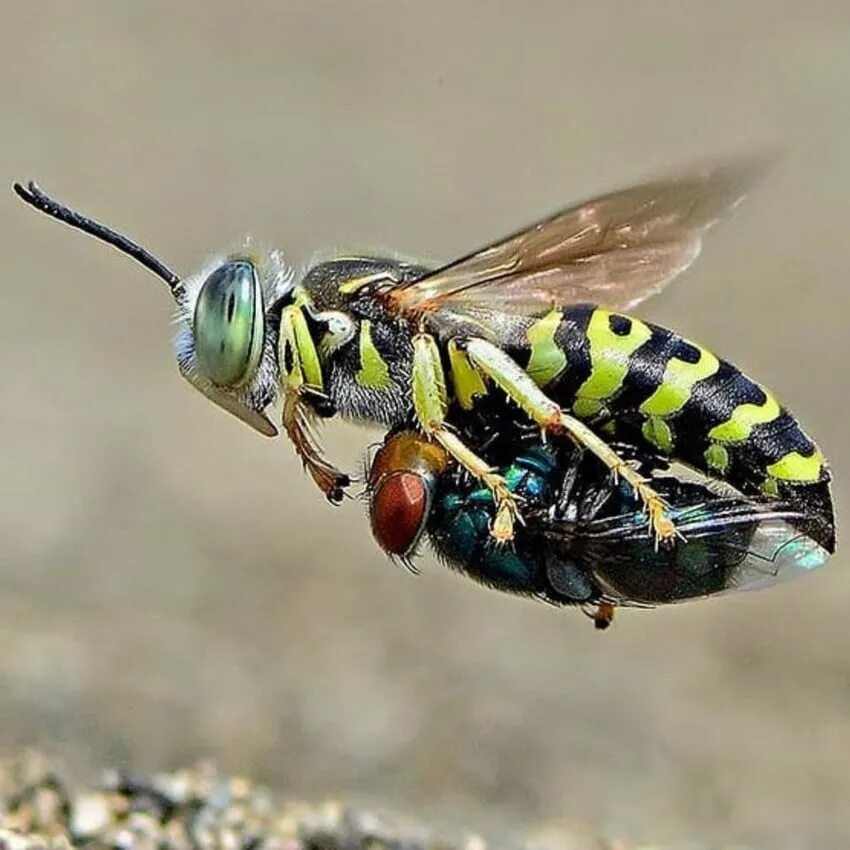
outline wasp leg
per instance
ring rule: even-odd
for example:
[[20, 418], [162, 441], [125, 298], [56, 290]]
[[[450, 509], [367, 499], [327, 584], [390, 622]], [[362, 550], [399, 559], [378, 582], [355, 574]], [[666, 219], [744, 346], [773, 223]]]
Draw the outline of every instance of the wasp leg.
[[457, 463], [488, 488], [492, 495], [496, 506], [496, 514], [490, 534], [500, 542], [510, 541], [514, 535], [514, 524], [518, 517], [517, 501], [503, 477], [498, 474], [480, 457], [467, 447], [459, 437], [448, 429], [445, 420], [448, 404], [445, 377], [437, 344], [433, 337], [422, 332], [413, 338], [413, 399], [417, 422], [426, 434], [440, 444]]
[[578, 444], [592, 452], [610, 469], [615, 479], [619, 476], [631, 486], [646, 510], [651, 528], [658, 542], [671, 543], [677, 536], [676, 526], [666, 513], [667, 504], [642, 476], [599, 436], [581, 421], [568, 414], [536, 385], [531, 377], [504, 351], [484, 339], [472, 338], [462, 344], [471, 363], [487, 378], [506, 393], [513, 401], [547, 432], [567, 434]]
[[345, 488], [351, 484], [350, 477], [334, 467], [325, 459], [311, 428], [310, 416], [314, 414], [325, 417], [333, 415], [335, 409], [323, 391], [323, 379], [319, 357], [302, 306], [292, 305], [282, 309], [279, 342], [279, 359], [283, 373], [284, 396], [282, 426], [311, 477], [330, 502], [337, 504], [342, 501]]
[[309, 475], [331, 503], [338, 504], [342, 501], [346, 489], [351, 483], [350, 477], [336, 468], [326, 460], [311, 428], [309, 417], [312, 411], [304, 402], [310, 391], [306, 386], [286, 389], [284, 399], [282, 425]]

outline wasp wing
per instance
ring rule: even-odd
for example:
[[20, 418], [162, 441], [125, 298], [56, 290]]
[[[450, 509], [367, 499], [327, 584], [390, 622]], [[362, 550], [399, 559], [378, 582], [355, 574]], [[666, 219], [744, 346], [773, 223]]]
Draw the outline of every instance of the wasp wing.
[[515, 312], [528, 312], [572, 303], [591, 302], [626, 310], [659, 290], [696, 260], [705, 231], [739, 203], [766, 167], [767, 158], [753, 156], [662, 178], [595, 198], [560, 212], [517, 233], [394, 290], [390, 296], [399, 311], [421, 312], [451, 305], [456, 310], [493, 301]]
[[736, 496], [715, 498], [671, 513], [683, 538], [669, 548], [657, 548], [646, 532], [646, 514], [637, 511], [582, 524], [564, 536], [565, 551], [595, 578], [610, 600], [620, 604], [662, 604], [741, 590], [757, 589], [821, 566], [828, 559], [828, 552], [802, 530], [811, 519], [796, 508], [782, 503], [760, 504]]

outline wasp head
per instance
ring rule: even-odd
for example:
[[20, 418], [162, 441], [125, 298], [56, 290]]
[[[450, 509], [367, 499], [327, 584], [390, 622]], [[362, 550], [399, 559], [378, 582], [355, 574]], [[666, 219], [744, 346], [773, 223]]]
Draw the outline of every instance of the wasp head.
[[175, 296], [177, 311], [176, 356], [181, 373], [206, 396], [265, 435], [273, 436], [278, 432], [264, 411], [277, 400], [280, 383], [280, 371], [277, 353], [280, 309], [293, 289], [293, 275], [278, 251], [252, 252], [250, 248], [217, 258], [197, 273], [182, 280], [180, 290]]

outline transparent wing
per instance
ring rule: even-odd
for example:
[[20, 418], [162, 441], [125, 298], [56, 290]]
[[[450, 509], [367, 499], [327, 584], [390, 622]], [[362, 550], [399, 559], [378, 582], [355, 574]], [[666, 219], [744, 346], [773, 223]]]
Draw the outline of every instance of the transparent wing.
[[758, 177], [766, 170], [769, 158], [750, 156], [652, 181], [599, 197], [570, 208], [393, 291], [390, 297], [399, 311], [423, 311], [451, 305], [457, 309], [494, 301], [519, 313], [578, 302], [591, 302], [626, 310], [661, 289], [692, 263], [699, 253], [704, 233], [742, 200]]
[[718, 498], [673, 512], [677, 527], [684, 537], [671, 548], [657, 548], [647, 534], [645, 513], [636, 512], [587, 523], [581, 528], [579, 545], [572, 543], [573, 557], [579, 551], [579, 561], [593, 574], [608, 596], [619, 604], [662, 604], [735, 591], [761, 588], [819, 567], [828, 559], [828, 552], [802, 530], [811, 519], [798, 509], [778, 503], [761, 505], [738, 497]]

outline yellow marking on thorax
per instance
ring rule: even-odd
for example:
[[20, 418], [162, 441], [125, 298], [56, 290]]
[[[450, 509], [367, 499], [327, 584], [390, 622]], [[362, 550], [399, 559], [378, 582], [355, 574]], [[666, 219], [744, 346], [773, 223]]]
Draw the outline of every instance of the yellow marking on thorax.
[[382, 270], [351, 278], [338, 286], [338, 291], [343, 294], [351, 294], [371, 283], [382, 280], [394, 280], [389, 271]]
[[560, 310], [553, 310], [545, 316], [535, 321], [527, 330], [527, 337], [531, 346], [531, 354], [526, 370], [538, 386], [543, 388], [563, 372], [567, 365], [567, 358], [564, 352], [555, 340], [555, 334], [562, 320], [563, 315]]
[[781, 409], [775, 398], [762, 388], [765, 393], [765, 400], [762, 404], [744, 403], [737, 406], [732, 412], [728, 420], [712, 428], [707, 435], [709, 439], [725, 443], [735, 443], [744, 441], [749, 437], [756, 425], [767, 423], [772, 421], [780, 415]]
[[379, 389], [384, 389], [391, 385], [391, 380], [388, 365], [376, 347], [371, 334], [371, 320], [362, 320], [359, 335], [359, 343], [360, 369], [356, 376], [356, 380], [361, 386]]
[[634, 318], [628, 318], [631, 323], [629, 333], [625, 335], [615, 334], [611, 329], [609, 319], [613, 313], [602, 309], [596, 309], [591, 316], [586, 332], [589, 342], [589, 351], [591, 363], [591, 374], [576, 392], [576, 397], [603, 400], [609, 399], [621, 388], [628, 372], [630, 356], [642, 345], [651, 338], [652, 332], [646, 324]]
[[776, 462], [768, 466], [766, 470], [769, 476], [776, 479], [793, 482], [814, 482], [819, 480], [823, 465], [823, 456], [817, 448], [810, 457], [805, 457], [794, 451], [788, 453]]
[[465, 353], [459, 349], [455, 340], [451, 339], [448, 344], [448, 354], [452, 384], [456, 398], [462, 409], [471, 410], [474, 405], [475, 398], [487, 396], [487, 388], [482, 375], [473, 367]]
[[718, 371], [720, 364], [716, 356], [710, 352], [698, 346], [694, 345], [700, 356], [696, 363], [690, 363], [673, 356], [667, 363], [661, 384], [639, 407], [640, 412], [652, 416], [666, 417], [679, 412], [691, 397], [692, 391], [696, 383], [713, 375]]

